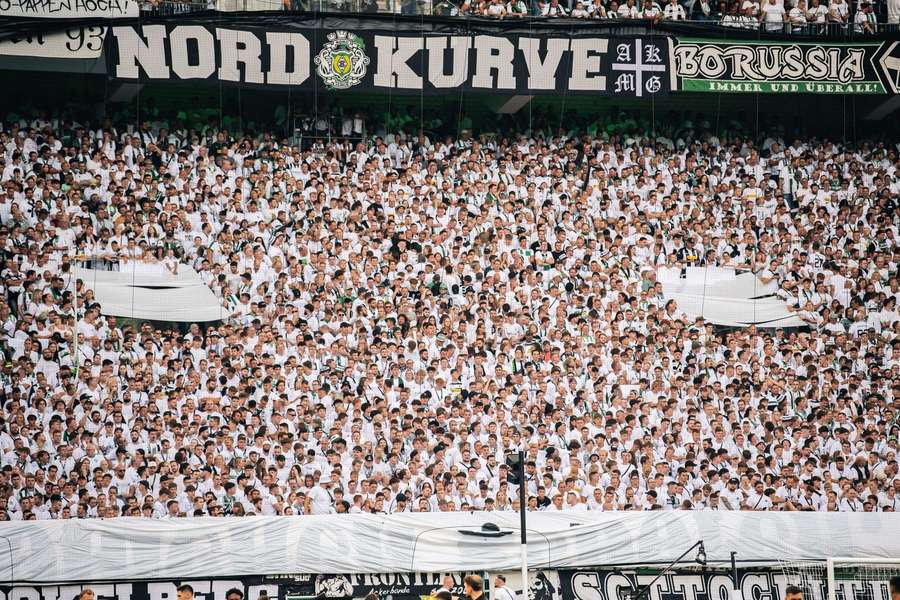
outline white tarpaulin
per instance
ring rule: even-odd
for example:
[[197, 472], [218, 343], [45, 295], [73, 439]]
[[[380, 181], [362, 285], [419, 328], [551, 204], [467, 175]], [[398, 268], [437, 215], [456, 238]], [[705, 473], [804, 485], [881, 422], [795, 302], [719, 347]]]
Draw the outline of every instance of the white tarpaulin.
[[710, 267], [708, 268], [686, 268], [684, 279], [679, 276], [680, 270], [669, 268], [660, 268], [657, 273], [659, 281], [663, 284], [663, 295], [666, 300], [674, 299], [678, 307], [691, 320], [701, 315], [705, 320], [718, 325], [740, 327], [755, 324], [760, 327], [799, 327], [807, 324], [789, 310], [786, 303], [774, 295], [778, 285], [773, 281], [764, 284], [755, 274], [747, 272], [737, 275], [733, 269]]
[[107, 285], [93, 286], [96, 301], [101, 305], [101, 314], [139, 319], [176, 322], [206, 322], [219, 320], [226, 317], [226, 311], [212, 291], [204, 285], [161, 289]]
[[[0, 524], [0, 538], [9, 544], [0, 544], [0, 580], [24, 583], [47, 583], [83, 580], [124, 580], [150, 578], [188, 579], [281, 573], [370, 573], [514, 570], [519, 566], [518, 513], [416, 513], [386, 516], [362, 515], [151, 520], [146, 519], [13, 521]], [[562, 512], [528, 514], [529, 564], [532, 569], [667, 564], [698, 540], [703, 540], [710, 564], [728, 564], [733, 550], [743, 565], [771, 563], [780, 559], [823, 559], [828, 556], [900, 558], [900, 516], [893, 513], [788, 513], [691, 511], [587, 513]], [[476, 531], [487, 521], [512, 534], [491, 539], [459, 534], [460, 530]]]
[[720, 297], [679, 294], [665, 295], [666, 299], [675, 299], [678, 307], [691, 319], [701, 316], [708, 321], [718, 325], [742, 327], [752, 323], [762, 327], [798, 327], [806, 324], [796, 314], [788, 311], [784, 302], [779, 299], [770, 298], [755, 300], [732, 299]]
[[225, 310], [213, 292], [205, 285], [197, 272], [185, 265], [180, 265], [178, 273], [174, 275], [167, 271], [163, 265], [158, 263], [148, 264], [133, 262], [122, 265], [122, 271], [109, 271], [79, 268], [75, 269], [76, 277], [83, 280], [86, 286], [94, 291], [95, 299], [100, 304], [102, 314], [140, 319], [175, 322], [208, 322], [226, 318]]
[[135, 18], [139, 16], [140, 6], [136, 0], [3, 0], [0, 4], [0, 17], [18, 17], [60, 19], [93, 18], [110, 19], [131, 17]]
[[200, 276], [194, 269], [187, 265], [179, 265], [177, 274], [171, 274], [162, 263], [143, 263], [135, 261], [128, 263], [123, 263], [118, 271], [87, 269], [78, 267], [74, 269], [75, 276], [83, 280], [89, 287], [96, 283], [128, 286], [163, 287], [181, 287], [204, 284]]
[[683, 279], [670, 279], [663, 282], [664, 293], [677, 293], [698, 295], [717, 296], [731, 298], [748, 299], [769, 296], [775, 293], [779, 287], [773, 280], [766, 285], [752, 273], [743, 273], [736, 276], [731, 270], [731, 277], [704, 281], [702, 277], [697, 275]]

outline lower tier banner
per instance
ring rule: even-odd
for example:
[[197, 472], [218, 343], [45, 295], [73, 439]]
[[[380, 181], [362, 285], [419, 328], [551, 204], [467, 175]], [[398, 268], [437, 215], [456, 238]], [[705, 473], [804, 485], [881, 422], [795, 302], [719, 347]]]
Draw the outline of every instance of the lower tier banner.
[[[291, 574], [204, 579], [107, 582], [99, 583], [83, 582], [37, 586], [0, 586], [0, 597], [4, 600], [74, 600], [83, 589], [91, 588], [98, 600], [175, 600], [178, 585], [191, 585], [196, 600], [364, 600], [371, 596], [381, 600], [430, 600], [437, 590], [447, 590], [456, 599], [464, 597], [464, 579], [467, 573], [428, 573], [408, 572], [373, 574]], [[806, 600], [821, 600], [828, 597], [824, 561], [812, 569], [770, 568], [741, 568], [734, 572], [725, 567], [691, 566], [663, 573], [658, 569], [611, 569], [595, 568], [533, 571], [529, 573], [528, 600], [627, 600], [639, 593], [644, 600], [785, 600], [787, 584], [799, 585]], [[837, 596], [843, 600], [890, 600], [889, 578], [898, 571], [893, 568], [868, 569], [864, 566], [839, 570], [835, 580]], [[520, 572], [516, 571], [471, 573], [481, 577], [484, 585], [484, 600], [513, 600], [523, 598]]]

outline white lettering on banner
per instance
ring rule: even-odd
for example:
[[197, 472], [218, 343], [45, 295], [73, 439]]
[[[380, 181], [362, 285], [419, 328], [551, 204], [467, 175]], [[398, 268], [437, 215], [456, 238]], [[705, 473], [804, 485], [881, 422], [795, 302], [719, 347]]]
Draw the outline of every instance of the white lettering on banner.
[[614, 90], [616, 93], [631, 92], [636, 92], [635, 83], [635, 74], [624, 73], [617, 76], [614, 81]]
[[[576, 572], [571, 577], [571, 587], [574, 597], [578, 600], [606, 600], [601, 589], [601, 580], [600, 573], [594, 572]], [[612, 598], [618, 598], [618, 595], [612, 595], [613, 590], [607, 589], [607, 597]], [[607, 585], [609, 585], [609, 580], [613, 577], [607, 577]]]
[[544, 61], [540, 60], [539, 51], [541, 43], [541, 38], [519, 38], [519, 48], [523, 55], [529, 72], [528, 85], [529, 90], [556, 90], [556, 73], [563, 54], [570, 48], [568, 39], [547, 38], [547, 49]]
[[[262, 72], [261, 57], [261, 42], [253, 32], [216, 28], [216, 36], [220, 44], [221, 64], [218, 71], [219, 79], [226, 81], [239, 81], [260, 84], [266, 82]], [[241, 78], [239, 64], [244, 64], [244, 78]]]
[[426, 47], [428, 54], [428, 79], [435, 88], [452, 88], [464, 85], [468, 77], [468, 67], [469, 49], [471, 45], [471, 38], [467, 36], [449, 36], [449, 46], [451, 54], [451, 74], [444, 73], [444, 58], [445, 50], [448, 46], [448, 37], [444, 36], [426, 38]]
[[620, 589], [632, 589], [632, 586], [627, 577], [623, 575], [614, 574], [607, 577], [606, 586], [607, 598], [618, 598], [622, 597], [620, 594]]
[[[708, 584], [707, 597], [714, 600], [725, 599], [729, 599], [733, 593], [737, 595], [733, 590], [734, 584], [730, 576], [721, 575], [711, 577]], [[733, 600], [742, 600], [742, 598], [736, 598]]]
[[[203, 26], [181, 26], [173, 29], [169, 36], [172, 59], [172, 70], [180, 79], [205, 79], [211, 76], [215, 71], [215, 41], [211, 32]], [[188, 40], [195, 40], [197, 49], [197, 64], [190, 64], [190, 58]]]
[[177, 596], [177, 588], [175, 584], [170, 582], [149, 582], [147, 585], [148, 600], [175, 600]]
[[377, 50], [377, 70], [374, 76], [374, 85], [379, 87], [409, 89], [421, 89], [423, 85], [423, 79], [411, 69], [407, 61], [415, 54], [424, 48], [423, 39], [418, 37], [404, 37], [382, 36], [376, 35], [373, 40]]
[[[515, 47], [509, 39], [499, 37], [479, 35], [474, 37], [474, 47], [476, 51], [476, 61], [475, 72], [472, 82], [472, 87], [476, 88], [499, 89], [515, 90], [516, 82], [513, 71], [513, 62]], [[492, 74], [496, 70], [496, 86]]]
[[648, 575], [638, 575], [636, 578], [638, 588], [642, 589], [649, 586], [649, 593], [646, 597], [650, 600], [661, 600], [662, 591], [671, 592], [670, 587], [669, 589], [667, 578], [658, 578], [654, 575], [646, 574]]
[[[266, 32], [266, 41], [269, 47], [270, 57], [269, 70], [266, 75], [267, 83], [275, 85], [300, 85], [310, 76], [310, 44], [305, 35], [294, 33]], [[287, 72], [288, 56], [289, 49], [293, 54], [293, 72]]]
[[757, 44], [712, 44], [678, 43], [674, 51], [675, 66], [678, 76], [689, 78], [718, 79], [724, 76], [730, 79], [750, 81], [783, 80], [806, 80], [846, 83], [865, 80], [866, 49], [857, 47], [831, 47], [796, 45], [789, 46]]
[[77, 18], [89, 17], [110, 18], [137, 17], [139, 12], [139, 4], [134, 0], [0, 0], [0, 16], [4, 17]]
[[763, 574], [751, 574], [744, 577], [741, 582], [741, 590], [744, 598], [753, 598], [756, 600], [778, 600], [773, 594], [768, 576]]
[[677, 581], [673, 580], [674, 586], [681, 588], [684, 600], [699, 600], [697, 593], [704, 590], [703, 578], [698, 575], [686, 575], [688, 576], [679, 577]]
[[[668, 55], [661, 44], [637, 39], [611, 46], [608, 38], [465, 36], [405, 36], [370, 34], [363, 36], [342, 29], [328, 34], [328, 41], [316, 51], [309, 32], [274, 32], [256, 28], [244, 30], [200, 25], [150, 25], [142, 27], [112, 27], [107, 60], [108, 72], [117, 79], [207, 79], [255, 85], [308, 85], [314, 69], [328, 90], [344, 90], [360, 84], [378, 89], [416, 90], [457, 88], [462, 86], [500, 91], [543, 92], [566, 89], [573, 92], [651, 94], [668, 89], [668, 80], [663, 79]], [[374, 62], [374, 72], [367, 76], [367, 66]]]
[[170, 72], [165, 60], [165, 49], [166, 29], [164, 25], [149, 25], [141, 28], [142, 36], [133, 27], [116, 27], [112, 28], [118, 46], [117, 61], [114, 71], [116, 77], [128, 79], [138, 79], [140, 75], [139, 67], [143, 69], [150, 79], [166, 79], [170, 78]]
[[[783, 573], [772, 570], [742, 572], [739, 576], [737, 591], [731, 574], [668, 573], [656, 579], [656, 574], [626, 575], [620, 571], [558, 571], [564, 598], [574, 600], [618, 600], [626, 596], [628, 591], [651, 585], [647, 590], [647, 600], [783, 600], [787, 581]], [[860, 590], [856, 587], [861, 582], [847, 581], [844, 590], [845, 598], [853, 598]], [[877, 599], [887, 598], [887, 582], [875, 583], [876, 588], [873, 597]], [[816, 585], [816, 581], [811, 581], [810, 585]]]
[[96, 26], [71, 28], [63, 32], [43, 34], [18, 38], [7, 38], [0, 42], [0, 56], [24, 56], [46, 58], [92, 59], [100, 57], [103, 47], [103, 42], [106, 31], [105, 27]]
[[571, 43], [572, 59], [572, 71], [568, 84], [570, 90], [585, 91], [606, 91], [606, 78], [600, 74], [602, 57], [606, 54], [609, 40], [601, 38], [573, 39]]
[[7, 595], [7, 600], [41, 600], [41, 595], [37, 588], [26, 586], [18, 586], [12, 588]]
[[661, 83], [658, 75], [651, 75], [655, 72], [663, 73], [666, 67], [661, 63], [661, 58], [658, 51], [654, 53], [645, 51], [653, 46], [644, 46], [644, 41], [637, 37], [634, 41], [634, 61], [626, 63], [619, 62], [618, 56], [622, 56], [621, 46], [630, 46], [630, 44], [619, 44], [620, 50], [617, 54], [617, 62], [613, 63], [612, 70], [628, 72], [628, 77], [623, 79], [622, 75], [616, 78], [616, 92], [631, 91], [638, 97], [642, 96], [644, 90], [653, 93], [661, 88]]

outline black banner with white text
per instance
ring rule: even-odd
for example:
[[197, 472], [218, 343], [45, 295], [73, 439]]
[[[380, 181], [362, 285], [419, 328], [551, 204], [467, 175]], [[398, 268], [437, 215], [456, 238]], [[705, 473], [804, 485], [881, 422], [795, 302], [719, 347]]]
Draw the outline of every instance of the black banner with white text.
[[462, 89], [515, 94], [538, 94], [581, 93], [631, 97], [648, 97], [666, 93], [672, 88], [669, 70], [670, 38], [664, 36], [618, 37], [593, 34], [565, 35], [559, 32], [451, 34], [373, 30], [282, 30], [158, 24], [148, 26], [110, 26], [106, 41], [107, 72], [113, 79], [133, 81], [207, 80], [233, 84], [335, 91], [389, 91], [403, 93], [439, 93]]

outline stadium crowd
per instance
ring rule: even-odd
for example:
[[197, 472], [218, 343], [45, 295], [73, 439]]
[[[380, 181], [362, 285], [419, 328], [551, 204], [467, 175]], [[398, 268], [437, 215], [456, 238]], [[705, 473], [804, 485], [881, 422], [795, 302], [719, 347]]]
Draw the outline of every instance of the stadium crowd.
[[747, 29], [763, 29], [770, 32], [837, 35], [843, 33], [872, 34], [879, 31], [879, 22], [894, 27], [900, 22], [900, 0], [885, 0], [878, 2], [842, 0], [700, 0], [539, 0], [532, 4], [525, 0], [466, 0], [459, 5], [458, 13], [500, 18], [514, 18], [532, 15], [553, 18], [566, 17], [584, 19], [637, 19], [654, 22], [691, 20]]
[[[718, 137], [706, 123], [660, 124], [656, 138], [623, 116], [573, 134], [550, 127], [506, 135], [429, 136], [410, 126], [352, 142], [341, 138], [296, 146], [274, 134], [189, 127], [178, 121], [79, 123], [63, 119], [8, 119], [0, 130], [3, 371], [0, 419], [0, 519], [232, 516], [517, 509], [517, 489], [507, 479], [506, 452], [524, 449], [530, 510], [757, 510], [892, 511], [900, 508], [897, 454], [900, 404], [899, 163], [897, 145], [785, 138], [783, 131]], [[157, 261], [198, 271], [226, 309], [227, 319], [206, 326], [135, 322], [107, 315], [71, 269], [87, 256], [106, 269]], [[715, 266], [755, 271], [762, 282], [777, 281], [780, 294], [808, 325], [800, 329], [724, 328], [685, 315], [656, 282], [657, 267]]]
[[[867, 35], [886, 31], [896, 32], [900, 23], [900, 0], [281, 0], [281, 7], [287, 10], [335, 12], [374, 12], [416, 15], [435, 14], [446, 16], [477, 16], [501, 19], [514, 19], [524, 17], [555, 18], [639, 20], [650, 22], [693, 21], [736, 28], [805, 35]], [[215, 0], [145, 0], [141, 5], [146, 13], [170, 15], [215, 8]], [[279, 6], [278, 0], [259, 0], [261, 7], [271, 9]]]

